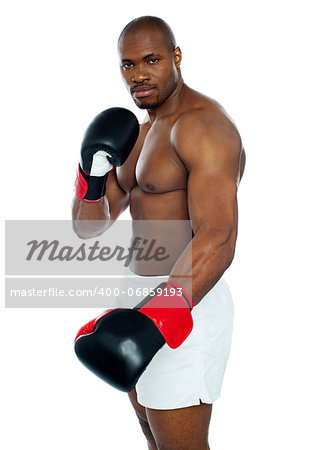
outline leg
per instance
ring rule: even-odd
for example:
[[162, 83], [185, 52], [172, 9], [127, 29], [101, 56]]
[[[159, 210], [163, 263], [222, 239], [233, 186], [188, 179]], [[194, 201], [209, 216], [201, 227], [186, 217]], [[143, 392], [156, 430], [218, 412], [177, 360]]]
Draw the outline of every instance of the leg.
[[135, 388], [129, 393], [129, 397], [134, 408], [143, 432], [147, 440], [149, 450], [210, 450], [208, 444], [208, 432], [212, 409], [212, 405], [200, 403], [200, 405], [190, 407], [171, 410], [159, 410], [146, 408], [138, 403]]
[[146, 408], [146, 413], [149, 425], [157, 445], [157, 450], [209, 450], [208, 439], [208, 432], [212, 409], [212, 405], [201, 403], [199, 405], [172, 410], [158, 410]]
[[157, 450], [157, 447], [148, 422], [146, 414], [146, 410], [143, 406], [138, 403], [137, 398], [137, 394], [135, 388], [128, 394], [133, 407], [134, 407], [137, 416], [142, 430], [147, 440], [149, 450]]

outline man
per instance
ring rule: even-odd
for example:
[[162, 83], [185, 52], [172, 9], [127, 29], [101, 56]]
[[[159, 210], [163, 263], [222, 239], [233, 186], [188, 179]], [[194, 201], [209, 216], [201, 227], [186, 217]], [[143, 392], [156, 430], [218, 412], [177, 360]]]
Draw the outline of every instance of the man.
[[[194, 450], [208, 449], [208, 432], [213, 402], [218, 397], [229, 352], [232, 322], [232, 304], [227, 287], [221, 277], [233, 260], [237, 231], [237, 187], [244, 171], [245, 155], [239, 134], [233, 122], [217, 102], [191, 89], [184, 83], [180, 68], [182, 54], [168, 25], [160, 18], [145, 16], [134, 20], [126, 26], [119, 37], [118, 46], [122, 77], [136, 105], [149, 113], [140, 128], [139, 137], [126, 162], [117, 169], [110, 170], [106, 183], [106, 194], [99, 202], [88, 202], [75, 198], [73, 208], [76, 231], [83, 238], [96, 236], [105, 230], [129, 206], [133, 220], [191, 220], [193, 237], [178, 260], [168, 279], [181, 285], [192, 296], [194, 328], [188, 338], [180, 348], [175, 350], [163, 347], [152, 361], [129, 396], [147, 440], [149, 449]], [[177, 279], [174, 274], [187, 272], [192, 264], [192, 288], [188, 277]], [[86, 228], [86, 220], [90, 221]]]

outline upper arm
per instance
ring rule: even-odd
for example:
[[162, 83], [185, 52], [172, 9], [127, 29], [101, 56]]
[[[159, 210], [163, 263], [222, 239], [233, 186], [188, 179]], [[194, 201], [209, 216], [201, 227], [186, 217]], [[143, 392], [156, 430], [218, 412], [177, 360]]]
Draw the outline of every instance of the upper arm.
[[173, 134], [173, 142], [177, 153], [189, 172], [188, 183], [188, 206], [193, 229], [196, 234], [201, 229], [213, 234], [228, 236], [236, 234], [237, 224], [237, 186], [239, 175], [240, 156], [242, 148], [240, 136], [234, 126], [229, 120], [213, 120], [206, 117], [205, 111], [200, 111], [182, 116], [174, 127]]

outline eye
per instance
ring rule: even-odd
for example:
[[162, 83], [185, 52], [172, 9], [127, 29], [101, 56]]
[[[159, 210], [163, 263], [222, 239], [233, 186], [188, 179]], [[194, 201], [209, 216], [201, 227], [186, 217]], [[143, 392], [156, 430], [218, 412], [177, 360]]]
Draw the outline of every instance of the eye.
[[122, 64], [123, 69], [128, 70], [126, 69], [130, 69], [133, 65], [133, 63], [129, 62], [125, 63]]
[[151, 58], [148, 62], [148, 64], [155, 64], [160, 60], [157, 58]]

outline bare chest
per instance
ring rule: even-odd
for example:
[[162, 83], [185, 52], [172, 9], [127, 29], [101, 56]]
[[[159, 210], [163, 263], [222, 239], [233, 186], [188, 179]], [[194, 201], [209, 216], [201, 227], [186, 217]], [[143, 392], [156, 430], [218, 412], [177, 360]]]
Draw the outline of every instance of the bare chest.
[[186, 189], [187, 177], [187, 172], [185, 167], [177, 155], [175, 149], [172, 144], [171, 135], [172, 129], [171, 124], [159, 123], [155, 123], [149, 128], [143, 128], [140, 133], [137, 143], [123, 167], [119, 169], [118, 176], [118, 180], [120, 185], [125, 191], [130, 192], [134, 187], [138, 187], [141, 191], [149, 193], [163, 193], [175, 191], [181, 189]]

